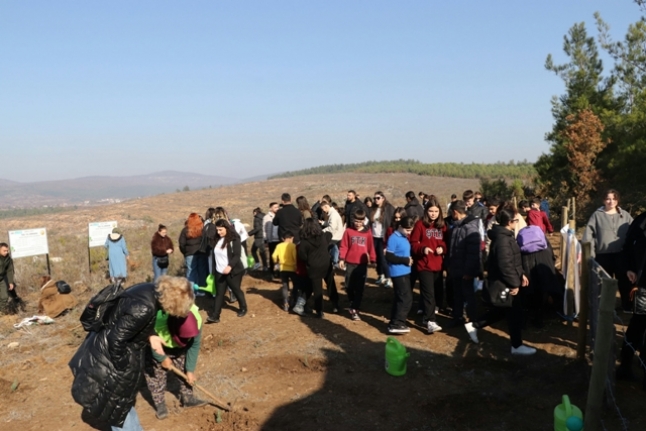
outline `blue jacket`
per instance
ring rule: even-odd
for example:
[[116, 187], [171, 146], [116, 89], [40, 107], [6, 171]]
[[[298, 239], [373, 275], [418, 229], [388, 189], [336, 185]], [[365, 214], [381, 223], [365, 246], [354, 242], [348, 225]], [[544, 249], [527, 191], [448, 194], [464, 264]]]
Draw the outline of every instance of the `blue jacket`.
[[396, 231], [388, 238], [387, 249], [387, 261], [391, 277], [398, 277], [407, 275], [411, 273], [411, 268], [408, 264], [411, 254], [411, 245], [407, 238], [398, 231]]

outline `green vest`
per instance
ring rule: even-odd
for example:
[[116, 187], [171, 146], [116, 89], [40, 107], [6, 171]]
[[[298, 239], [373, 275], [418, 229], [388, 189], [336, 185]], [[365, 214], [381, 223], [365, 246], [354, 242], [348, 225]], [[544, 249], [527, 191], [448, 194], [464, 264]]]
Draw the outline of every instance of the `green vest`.
[[[159, 310], [156, 317], [155, 327], [155, 331], [160, 338], [164, 341], [165, 347], [172, 348], [178, 348], [180, 347], [173, 339], [170, 333], [167, 320], [168, 320], [169, 314], [165, 313], [161, 310]], [[198, 329], [201, 329], [202, 325], [202, 319], [199, 313], [199, 309], [194, 303], [191, 307], [190, 311], [195, 317], [198, 325]]]

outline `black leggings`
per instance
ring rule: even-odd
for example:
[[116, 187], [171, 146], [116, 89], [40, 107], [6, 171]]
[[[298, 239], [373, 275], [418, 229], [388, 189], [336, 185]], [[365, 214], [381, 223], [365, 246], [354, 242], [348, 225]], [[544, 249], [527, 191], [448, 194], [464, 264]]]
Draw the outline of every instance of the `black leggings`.
[[429, 321], [436, 321], [435, 309], [437, 304], [443, 304], [443, 297], [442, 274], [440, 271], [435, 272], [429, 271], [419, 271], [418, 274], [420, 285], [421, 303], [423, 304], [424, 320]]
[[522, 345], [522, 329], [524, 317], [524, 311], [521, 300], [520, 293], [512, 298], [512, 307], [503, 307], [491, 306], [487, 312], [483, 316], [478, 318], [474, 323], [474, 327], [481, 328], [488, 326], [501, 320], [507, 318], [512, 347], [517, 348]]
[[213, 319], [219, 319], [224, 300], [225, 293], [228, 287], [232, 290], [239, 302], [240, 306], [240, 310], [247, 310], [246, 298], [241, 288], [241, 283], [244, 271], [236, 275], [215, 273], [216, 291], [215, 305], [211, 317]]

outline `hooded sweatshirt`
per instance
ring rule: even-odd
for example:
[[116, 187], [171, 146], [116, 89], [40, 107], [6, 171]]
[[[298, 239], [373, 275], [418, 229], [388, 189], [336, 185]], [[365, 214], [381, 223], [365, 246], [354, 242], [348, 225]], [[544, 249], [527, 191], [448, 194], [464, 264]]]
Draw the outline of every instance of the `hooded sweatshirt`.
[[603, 206], [594, 212], [587, 223], [583, 239], [584, 242], [588, 241], [593, 244], [592, 251], [593, 256], [597, 254], [604, 254], [621, 252], [626, 239], [626, 235], [633, 219], [629, 213], [619, 208], [616, 214], [607, 214], [604, 210]]
[[[447, 230], [446, 224], [441, 229], [437, 228], [433, 225], [427, 227], [421, 219], [415, 225], [409, 239], [411, 244], [416, 267], [417, 271], [431, 271], [436, 272], [442, 270], [443, 256], [447, 251], [445, 239]], [[435, 250], [439, 247], [443, 248], [443, 254], [438, 255]], [[427, 255], [423, 254], [426, 247], [430, 248], [432, 252]]]
[[418, 220], [423, 218], [424, 212], [423, 208], [420, 204], [417, 198], [413, 198], [411, 201], [406, 204], [404, 208], [408, 217], [417, 217]]
[[339, 247], [340, 259], [345, 261], [350, 264], [358, 265], [376, 261], [376, 255], [374, 247], [374, 242], [372, 234], [368, 228], [361, 231], [351, 228], [345, 229], [345, 231]]

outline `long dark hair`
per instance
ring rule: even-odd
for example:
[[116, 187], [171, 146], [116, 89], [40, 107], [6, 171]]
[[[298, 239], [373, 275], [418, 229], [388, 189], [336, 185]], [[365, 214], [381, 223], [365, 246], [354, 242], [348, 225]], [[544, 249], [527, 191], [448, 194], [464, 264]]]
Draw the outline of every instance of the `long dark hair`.
[[209, 207], [206, 212], [204, 218], [206, 220], [211, 220], [214, 218], [216, 210], [212, 207]]
[[214, 222], [216, 227], [225, 228], [227, 232], [225, 236], [224, 235], [224, 240], [223, 244], [221, 248], [224, 249], [228, 244], [234, 240], [237, 234], [233, 229], [230, 223], [225, 219], [219, 219]]
[[322, 231], [318, 222], [311, 218], [307, 218], [304, 222], [303, 226], [300, 231], [300, 239], [306, 239], [316, 237], [322, 235]]
[[622, 215], [621, 209], [619, 205], [620, 201], [620, 195], [618, 191], [614, 189], [608, 189], [604, 195], [604, 200], [609, 194], [613, 194], [615, 198], [617, 201], [617, 211], [621, 217], [619, 218], [623, 218], [623, 213]]
[[508, 202], [505, 202], [499, 206], [496, 212], [495, 216], [496, 220], [501, 226], [506, 227], [511, 223], [518, 214], [518, 209]]
[[[385, 215], [385, 208], [389, 203], [382, 191], [378, 191], [373, 194], [381, 197], [381, 205], [377, 205], [376, 201], [370, 209], [370, 219], [372, 223], [376, 221], [381, 222]], [[380, 214], [378, 219], [374, 219], [378, 208], [381, 208]]]
[[393, 230], [397, 230], [401, 221], [402, 220], [396, 220], [395, 217], [396, 214], [399, 214], [401, 219], [402, 219], [406, 216], [406, 212], [404, 208], [402, 207], [397, 207], [394, 212], [393, 215], [393, 219], [390, 226]]
[[[423, 223], [426, 227], [430, 227], [434, 224], [437, 229], [442, 229], [445, 224], [441, 205], [434, 199], [430, 199], [424, 207]], [[428, 210], [432, 207], [437, 207], [439, 211], [439, 217], [433, 222], [428, 214]]]
[[306, 197], [302, 196], [298, 196], [300, 197], [297, 197], [296, 202], [298, 210], [302, 213], [305, 211], [309, 211], [311, 214], [311, 209]]

